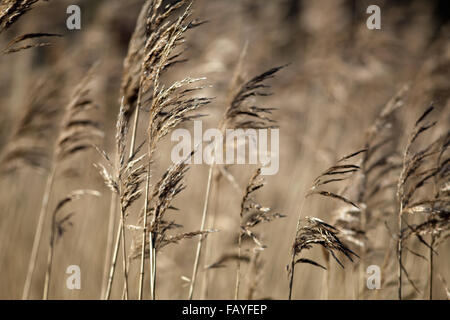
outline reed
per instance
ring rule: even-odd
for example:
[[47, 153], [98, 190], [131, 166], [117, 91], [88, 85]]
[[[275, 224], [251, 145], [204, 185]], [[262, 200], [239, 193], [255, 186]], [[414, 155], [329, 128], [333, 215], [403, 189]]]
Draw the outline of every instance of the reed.
[[240, 229], [238, 237], [238, 250], [236, 276], [236, 282], [234, 299], [238, 301], [241, 278], [242, 240], [244, 236], [250, 237], [253, 241], [255, 245], [254, 251], [263, 251], [266, 247], [261, 241], [256, 233], [252, 229], [260, 224], [272, 222], [276, 219], [286, 217], [278, 213], [273, 212], [271, 208], [263, 206], [253, 199], [253, 194], [264, 186], [264, 181], [261, 176], [261, 168], [258, 168], [251, 178], [247, 186], [241, 202], [240, 219]]
[[73, 225], [70, 220], [73, 215], [73, 212], [62, 216], [62, 209], [68, 204], [72, 202], [81, 198], [86, 195], [90, 195], [100, 197], [101, 195], [100, 193], [94, 190], [77, 190], [72, 192], [68, 195], [60, 200], [57, 204], [53, 212], [52, 216], [50, 237], [47, 260], [47, 265], [45, 277], [44, 287], [43, 300], [47, 300], [49, 295], [50, 284], [52, 267], [53, 263], [54, 252], [56, 241], [63, 236], [69, 226]]
[[[222, 133], [227, 129], [267, 129], [276, 127], [276, 122], [270, 117], [274, 108], [260, 107], [247, 104], [248, 100], [252, 97], [262, 97], [270, 95], [265, 89], [271, 88], [264, 82], [276, 76], [275, 75], [286, 66], [281, 66], [270, 69], [263, 73], [256, 76], [243, 84], [232, 90], [236, 92], [226, 110], [219, 126]], [[212, 185], [212, 180], [214, 168], [214, 160], [209, 167], [205, 196], [200, 227], [200, 231], [205, 228], [210, 200], [210, 193]], [[193, 298], [204, 238], [200, 237], [198, 241], [195, 257], [188, 298], [191, 300]], [[210, 143], [219, 143], [217, 140]], [[236, 77], [239, 73], [236, 71]]]
[[368, 151], [363, 149], [343, 157], [337, 161], [337, 163], [326, 170], [316, 178], [311, 186], [305, 195], [300, 208], [297, 223], [296, 232], [292, 247], [291, 260], [288, 268], [289, 274], [289, 289], [288, 300], [292, 299], [293, 286], [296, 264], [301, 263], [308, 263], [326, 269], [326, 268], [314, 261], [303, 258], [296, 260], [296, 256], [304, 249], [310, 249], [312, 244], [316, 243], [324, 247], [327, 251], [338, 263], [342, 267], [344, 267], [333, 251], [338, 251], [343, 253], [352, 261], [351, 255], [358, 256], [340, 241], [337, 235], [338, 231], [335, 227], [325, 223], [317, 218], [306, 218], [307, 227], [300, 227], [303, 219], [302, 213], [305, 202], [311, 195], [318, 195], [323, 197], [340, 201], [360, 211], [360, 207], [350, 199], [342, 195], [323, 189], [326, 186], [344, 181], [350, 179], [354, 174], [360, 170], [359, 166], [347, 162]]
[[[417, 292], [421, 292], [410, 277], [402, 261], [402, 253], [404, 249], [426, 260], [422, 255], [416, 253], [403, 244], [413, 235], [421, 243], [429, 249], [428, 272], [429, 299], [433, 299], [433, 264], [437, 246], [445, 240], [450, 229], [450, 216], [448, 212], [449, 200], [445, 191], [446, 178], [448, 174], [449, 157], [447, 152], [450, 141], [450, 135], [448, 131], [437, 139], [416, 150], [414, 146], [420, 137], [436, 125], [437, 121], [427, 121], [433, 112], [434, 106], [429, 106], [416, 122], [407, 144], [403, 157], [403, 168], [399, 179], [397, 192], [400, 210], [399, 215], [399, 229], [397, 253], [398, 257], [398, 297], [402, 300], [402, 272], [406, 275], [409, 282]], [[424, 197], [420, 192], [429, 187], [427, 182], [433, 182], [432, 197]], [[422, 216], [422, 221], [415, 224], [409, 224], [406, 220], [406, 216]], [[425, 240], [426, 235], [431, 239], [429, 241]]]
[[86, 114], [96, 109], [96, 106], [87, 97], [89, 90], [88, 85], [92, 78], [93, 68], [77, 87], [72, 97], [65, 110], [64, 115], [54, 147], [50, 163], [50, 169], [45, 188], [35, 234], [22, 297], [24, 299], [28, 299], [34, 272], [38, 256], [38, 251], [48, 211], [49, 201], [52, 190], [59, 165], [64, 161], [68, 161], [76, 154], [82, 151], [92, 148], [96, 141], [103, 137], [103, 133], [99, 128], [99, 124], [91, 114], [88, 118]]

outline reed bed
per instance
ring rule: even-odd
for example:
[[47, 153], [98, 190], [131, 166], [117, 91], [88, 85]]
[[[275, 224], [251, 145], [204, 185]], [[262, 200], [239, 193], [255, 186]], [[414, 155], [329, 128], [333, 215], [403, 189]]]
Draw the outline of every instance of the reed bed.
[[[448, 239], [450, 234], [449, 195], [449, 72], [448, 21], [440, 4], [415, 1], [407, 8], [405, 4], [383, 4], [383, 33], [366, 29], [363, 4], [284, 1], [276, 0], [266, 4], [248, 1], [226, 3], [216, 0], [147, 0], [80, 2], [83, 12], [83, 30], [67, 32], [64, 28], [65, 10], [70, 1], [7, 0], [0, 2], [0, 109], [0, 174], [2, 178], [0, 238], [0, 298], [45, 299], [306, 299], [449, 299]], [[214, 129], [223, 136], [230, 130], [252, 131], [279, 130], [279, 172], [272, 176], [262, 176], [263, 163], [215, 163], [218, 148], [228, 141], [203, 140], [205, 130]], [[171, 161], [177, 128], [194, 137], [180, 161]], [[70, 290], [64, 286], [68, 265], [80, 265], [82, 290]], [[379, 267], [381, 290], [372, 290], [367, 283], [372, 267]], [[408, 31], [399, 13], [408, 9]], [[206, 162], [205, 150], [212, 150], [213, 162]], [[60, 17], [52, 22], [43, 15]], [[258, 143], [246, 140], [246, 147]]]

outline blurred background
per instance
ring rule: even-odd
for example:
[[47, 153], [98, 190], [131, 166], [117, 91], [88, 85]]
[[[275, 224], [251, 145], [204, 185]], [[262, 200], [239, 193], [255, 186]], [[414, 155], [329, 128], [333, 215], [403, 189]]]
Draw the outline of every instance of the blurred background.
[[[275, 66], [289, 64], [270, 83], [272, 96], [258, 98], [258, 105], [279, 108], [273, 114], [280, 127], [280, 169], [278, 174], [266, 177], [267, 185], [258, 193], [257, 200], [288, 216], [260, 228], [267, 248], [260, 256], [262, 265], [257, 273], [244, 263], [242, 293], [245, 299], [253, 276], [257, 276], [257, 286], [251, 298], [286, 299], [288, 280], [286, 272], [300, 204], [304, 194], [316, 176], [343, 156], [364, 146], [365, 133], [384, 106], [404, 85], [409, 84], [410, 88], [390, 130], [398, 139], [399, 152], [403, 149], [414, 122], [432, 101], [440, 124], [426, 138], [430, 141], [449, 129], [450, 119], [450, 30], [448, 1], [315, 0], [195, 0], [194, 17], [209, 21], [188, 34], [186, 56], [190, 61], [173, 68], [168, 75], [169, 80], [205, 76], [210, 87], [204, 93], [216, 99], [205, 110], [204, 129], [217, 127], [229, 100], [229, 87], [244, 47], [248, 46], [242, 70], [246, 79]], [[0, 56], [0, 154], [13, 142], [14, 133], [29, 105], [40, 100], [63, 110], [75, 88], [92, 64], [101, 61], [93, 77], [93, 99], [100, 108], [99, 120], [105, 133], [101, 146], [112, 155], [114, 148], [115, 124], [118, 113], [123, 63], [143, 0], [55, 0], [50, 2], [41, 1], [8, 30], [0, 34], [0, 48], [4, 47], [17, 35], [33, 32], [60, 33], [63, 37], [49, 39], [53, 46], [33, 49]], [[100, 190], [101, 198], [86, 198], [69, 206], [74, 213], [72, 226], [56, 244], [50, 299], [99, 299], [101, 290], [111, 194], [93, 164], [102, 161], [96, 150], [81, 154], [58, 170], [49, 208], [54, 208], [58, 200], [72, 190], [83, 188]], [[47, 172], [24, 167], [0, 178], [0, 299], [20, 299], [42, 198]], [[385, 209], [381, 224], [366, 232], [371, 249], [364, 259], [363, 266], [374, 265], [383, 266], [383, 284], [380, 290], [368, 290], [358, 262], [353, 265], [347, 261], [343, 270], [332, 260], [328, 272], [305, 264], [298, 267], [294, 287], [294, 299], [396, 299], [396, 265], [393, 241], [384, 221], [395, 231], [395, 213]], [[200, 282], [194, 298], [231, 299], [234, 293], [235, 261], [227, 262], [223, 268], [205, 271], [203, 266], [236, 251], [241, 194], [219, 173], [215, 178], [221, 190], [213, 195], [211, 210], [217, 213], [216, 227], [221, 231], [207, 237], [213, 249], [206, 262], [202, 262], [199, 274]], [[189, 289], [182, 277], [190, 277], [195, 254], [196, 238], [163, 249], [158, 260], [158, 299], [186, 299]], [[178, 196], [175, 205], [181, 210], [171, 214], [187, 231], [199, 229], [208, 171], [207, 165], [193, 165], [186, 178], [187, 189]], [[405, 281], [405, 297], [411, 299], [427, 298], [427, 263], [405, 252], [405, 267], [422, 292], [417, 292]], [[329, 199], [310, 199], [305, 206], [304, 213], [331, 222], [339, 205]], [[30, 298], [40, 299], [44, 280], [48, 231], [51, 223], [47, 222]], [[436, 274], [450, 282], [449, 243], [444, 243], [439, 249], [435, 267]], [[78, 4], [82, 11], [82, 30], [66, 30], [66, 8], [72, 4]], [[170, 151], [173, 144], [168, 138], [156, 154], [156, 176], [160, 176], [170, 163]], [[70, 265], [79, 265], [81, 269], [81, 290], [67, 290], [65, 269]], [[381, 30], [368, 30], [366, 7], [376, 3], [381, 9]], [[254, 169], [248, 166], [233, 166], [229, 169], [243, 191]], [[436, 275], [434, 289], [435, 299], [446, 299], [445, 285]], [[50, 123], [44, 140], [51, 149], [58, 123]], [[114, 284], [112, 298], [121, 299], [123, 281], [118, 277]], [[138, 260], [131, 264], [130, 280], [134, 288], [137, 284]], [[146, 119], [144, 115], [139, 126], [138, 141], [145, 137]], [[323, 258], [320, 250], [314, 249], [307, 254], [319, 261]], [[203, 272], [209, 272], [210, 285], [206, 290], [202, 283]], [[413, 241], [411, 248], [426, 255], [426, 248]]]

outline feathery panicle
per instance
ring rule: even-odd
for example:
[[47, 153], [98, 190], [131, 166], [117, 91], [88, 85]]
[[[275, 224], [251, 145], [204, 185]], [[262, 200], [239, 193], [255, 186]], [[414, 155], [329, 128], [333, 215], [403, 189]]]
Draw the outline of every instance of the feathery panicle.
[[156, 43], [152, 46], [151, 38], [147, 41], [143, 65], [143, 76], [141, 79], [140, 87], [143, 92], [147, 92], [150, 88], [153, 88], [149, 109], [148, 142], [149, 148], [148, 153], [150, 158], [154, 151], [158, 142], [173, 129], [181, 123], [198, 117], [200, 115], [187, 115], [191, 112], [210, 103], [211, 99], [202, 97], [198, 98], [191, 97], [192, 93], [204, 87], [191, 88], [190, 86], [204, 79], [205, 78], [187, 78], [175, 82], [167, 87], [160, 83], [160, 77], [163, 71], [172, 63], [174, 58], [173, 52], [182, 41], [186, 31], [196, 25], [194, 22], [188, 22], [191, 12], [190, 5], [175, 23], [169, 26], [158, 39]]
[[387, 102], [372, 124], [366, 132], [364, 147], [367, 151], [362, 155], [361, 160], [358, 164], [359, 168], [355, 178], [348, 187], [348, 193], [355, 193], [359, 209], [352, 205], [345, 204], [333, 212], [333, 224], [339, 231], [343, 242], [347, 245], [358, 248], [362, 257], [360, 261], [360, 272], [363, 272], [365, 255], [373, 252], [374, 247], [367, 237], [367, 232], [376, 228], [388, 214], [397, 209], [390, 205], [391, 192], [395, 189], [397, 173], [401, 168], [401, 160], [398, 155], [397, 150], [399, 139], [394, 129], [396, 112], [403, 106], [405, 96], [409, 90], [409, 86], [405, 85]]
[[[274, 77], [277, 72], [281, 70], [284, 66], [273, 68], [253, 78], [240, 86], [238, 84], [243, 81], [240, 77], [247, 49], [247, 44], [242, 53], [230, 88], [231, 100], [219, 125], [221, 131], [223, 132], [227, 129], [261, 129], [276, 128], [275, 120], [270, 117], [274, 108], [267, 108], [249, 105], [251, 97], [264, 96], [270, 95], [264, 90], [270, 87], [263, 82]], [[214, 163], [212, 163], [209, 169], [209, 173], [200, 229], [204, 230], [208, 211], [210, 193], [212, 182]], [[203, 238], [199, 237], [193, 270], [191, 286], [189, 292], [189, 299], [192, 299], [193, 295], [203, 242]], [[247, 233], [257, 242], [257, 237], [248, 230]], [[226, 174], [229, 179], [232, 175]], [[242, 240], [240, 235], [239, 240]]]
[[240, 220], [240, 229], [238, 241], [238, 248], [237, 271], [236, 278], [235, 299], [238, 299], [240, 284], [240, 266], [242, 251], [242, 239], [245, 234], [253, 240], [256, 245], [255, 251], [258, 250], [262, 250], [266, 247], [252, 230], [256, 226], [261, 224], [270, 222], [276, 219], [286, 217], [278, 213], [274, 213], [271, 209], [260, 204], [253, 199], [253, 194], [258, 190], [264, 186], [264, 181], [261, 175], [261, 168], [258, 168], [251, 178], [247, 186], [241, 203]]
[[[309, 250], [315, 245], [321, 246], [330, 253], [339, 265], [343, 268], [345, 268], [335, 254], [339, 252], [345, 255], [349, 260], [353, 262], [352, 256], [359, 256], [341, 242], [337, 235], [339, 232], [335, 227], [315, 217], [306, 217], [304, 220], [305, 225], [300, 228], [293, 247], [294, 256], [300, 255], [303, 250]], [[303, 259], [299, 259], [294, 262], [296, 263], [309, 263], [318, 266], [319, 264], [313, 261]]]
[[59, 137], [58, 137], [56, 149], [56, 156], [58, 160], [65, 160], [81, 151], [89, 149], [93, 147], [95, 143], [102, 139], [104, 135], [97, 119], [96, 121], [94, 113], [98, 108], [89, 97], [89, 89], [88, 85], [91, 81], [93, 68], [81, 82], [76, 89], [69, 103], [66, 108]]
[[[438, 138], [432, 145], [436, 145], [436, 159], [435, 163], [429, 159], [431, 163], [431, 169], [425, 170], [418, 174], [415, 181], [412, 184], [412, 188], [408, 193], [407, 197], [408, 203], [403, 209], [403, 214], [419, 214], [426, 219], [422, 222], [412, 225], [408, 225], [408, 231], [404, 236], [405, 239], [412, 235], [416, 235], [422, 243], [426, 244], [422, 237], [426, 235], [431, 235], [434, 241], [439, 242], [440, 239], [445, 239], [449, 236], [450, 226], [450, 198], [444, 187], [448, 180], [450, 164], [450, 159], [447, 153], [450, 142], [450, 131], [446, 134]], [[435, 193], [433, 198], [415, 199], [416, 190], [426, 186], [426, 181], [433, 179]], [[423, 162], [422, 165], [427, 165]]]
[[[334, 251], [341, 252], [344, 254], [353, 262], [351, 255], [357, 255], [338, 239], [336, 235], [340, 231], [335, 227], [330, 225], [317, 218], [302, 218], [303, 207], [306, 200], [313, 195], [318, 195], [332, 199], [335, 199], [348, 205], [354, 212], [356, 209], [359, 215], [361, 209], [359, 205], [345, 196], [332, 192], [323, 189], [323, 186], [333, 184], [347, 180], [353, 177], [355, 173], [359, 172], [360, 166], [353, 163], [347, 163], [351, 160], [354, 160], [354, 158], [367, 153], [367, 149], [361, 149], [339, 159], [336, 164], [327, 169], [317, 177], [305, 195], [299, 211], [295, 236], [293, 243], [290, 266], [288, 266], [289, 276], [289, 293], [288, 297], [291, 301], [292, 295], [295, 267], [297, 263], [306, 263], [326, 269], [316, 262], [308, 259], [302, 258], [296, 260], [296, 256], [304, 249], [310, 249], [313, 244], [318, 244], [328, 251], [339, 264], [344, 267], [336, 256]], [[351, 230], [346, 234], [352, 234], [357, 230]], [[306, 221], [306, 225], [301, 227], [302, 221]], [[355, 240], [355, 238], [349, 236], [348, 240]]]
[[286, 217], [278, 213], [274, 213], [271, 208], [265, 207], [260, 204], [253, 199], [252, 194], [264, 186], [264, 179], [260, 176], [261, 170], [259, 167], [250, 180], [241, 203], [241, 210], [240, 214], [241, 220], [241, 231], [240, 237], [247, 235], [253, 239], [258, 249], [263, 249], [266, 247], [252, 231], [253, 228], [263, 223], [273, 222], [276, 219]]
[[237, 261], [239, 260], [246, 263], [250, 262], [250, 258], [248, 256], [244, 255], [240, 255], [232, 253], [225, 253], [220, 256], [215, 262], [206, 266], [205, 265], [205, 269], [223, 268], [227, 266], [226, 263], [232, 261]]
[[50, 284], [52, 265], [53, 265], [54, 247], [57, 240], [62, 237], [66, 230], [67, 226], [73, 226], [70, 220], [74, 213], [70, 213], [60, 217], [63, 208], [73, 201], [78, 200], [87, 195], [99, 197], [101, 194], [94, 190], [77, 190], [72, 192], [68, 195], [60, 200], [57, 204], [53, 212], [52, 217], [52, 223], [51, 227], [50, 238], [47, 261], [47, 268], [45, 277], [43, 299], [46, 300], [48, 299]]
[[[178, 46], [184, 42], [184, 35], [186, 31], [201, 24], [201, 22], [188, 21], [191, 14], [191, 5], [189, 5], [175, 22], [166, 24], [166, 28], [158, 29], [153, 29], [169, 16], [172, 11], [183, 5], [184, 0], [167, 7], [168, 12], [158, 19], [156, 11], [162, 1], [156, 1], [157, 5], [149, 16], [147, 23], [147, 31], [153, 30], [146, 42], [141, 73], [140, 90], [141, 97], [149, 91], [151, 97], [147, 100], [149, 105], [148, 138], [148, 148], [147, 153], [149, 161], [147, 168], [147, 182], [145, 200], [143, 225], [147, 226], [147, 216], [151, 200], [150, 183], [150, 161], [159, 141], [181, 123], [197, 118], [202, 115], [190, 114], [194, 111], [210, 103], [210, 98], [192, 97], [192, 94], [200, 90], [204, 87], [192, 87], [191, 85], [203, 79], [185, 78], [166, 87], [160, 81], [161, 74], [169, 67], [178, 62], [181, 53], [174, 52]], [[161, 223], [160, 218], [166, 209], [164, 203], [184, 188], [178, 186], [186, 168], [180, 163], [168, 169], [165, 177], [155, 188], [153, 196], [159, 204], [155, 204], [152, 222], [150, 228], [150, 244], [152, 256], [151, 263], [152, 276], [151, 281], [151, 291], [153, 299], [155, 298], [156, 257], [157, 249], [161, 242], [161, 236], [165, 233], [158, 229]], [[145, 230], [142, 235], [140, 293], [142, 298], [142, 290], [146, 237]], [[167, 195], [163, 195], [161, 187], [169, 187]], [[199, 233], [202, 237], [204, 231], [202, 227]]]
[[[418, 119], [415, 124], [404, 151], [402, 170], [397, 183], [397, 198], [399, 203], [398, 222], [397, 256], [398, 260], [398, 297], [402, 300], [402, 275], [405, 274], [410, 284], [419, 292], [418, 288], [410, 278], [402, 260], [402, 254], [404, 247], [404, 243], [410, 235], [415, 235], [422, 244], [429, 248], [430, 252], [429, 270], [430, 294], [430, 299], [432, 298], [433, 258], [436, 241], [440, 239], [445, 239], [450, 226], [449, 204], [448, 197], [441, 192], [441, 187], [448, 179], [449, 158], [446, 154], [450, 141], [448, 132], [419, 150], [413, 150], [415, 143], [423, 134], [436, 125], [437, 121], [427, 122], [427, 119], [435, 108], [431, 104]], [[407, 223], [405, 213], [422, 213], [426, 215], [425, 221], [412, 226]], [[416, 200], [417, 196], [430, 185], [434, 178], [435, 198], [431, 198]], [[430, 244], [422, 237], [427, 233], [431, 238]], [[402, 227], [406, 222], [407, 228]]]
[[313, 260], [301, 257], [297, 259], [297, 256], [301, 254], [303, 250], [308, 250], [313, 248], [313, 246], [320, 246], [333, 257], [338, 264], [344, 269], [344, 266], [337, 256], [337, 253], [343, 253], [352, 263], [353, 261], [352, 256], [357, 257], [359, 256], [349, 248], [339, 239], [337, 235], [339, 232], [337, 228], [315, 217], [305, 217], [298, 222], [300, 226], [303, 222], [303, 226], [297, 228], [297, 232], [292, 249], [291, 263], [288, 267], [289, 285], [289, 301], [292, 297], [293, 284], [295, 268], [297, 264], [309, 264], [326, 270], [326, 267]]
[[[168, 232], [183, 227], [167, 219], [166, 216], [169, 210], [178, 210], [171, 204], [177, 195], [186, 188], [184, 181], [185, 175], [189, 168], [187, 163], [193, 153], [193, 151], [187, 159], [171, 165], [156, 184], [153, 190], [152, 199], [152, 205], [146, 215], [153, 219], [147, 219], [147, 229], [153, 235], [152, 244], [157, 252], [169, 244], [174, 244], [184, 239], [188, 239], [200, 235], [208, 234], [216, 230], [195, 231], [184, 233], [180, 233], [173, 235], [169, 235]], [[130, 254], [130, 258], [138, 258], [142, 248], [142, 233], [138, 233], [134, 238], [133, 250]], [[144, 220], [144, 212], [142, 211], [139, 217], [139, 226]], [[150, 245], [150, 241], [146, 241], [146, 246]], [[133, 229], [143, 229], [137, 226]], [[145, 250], [147, 256], [149, 250]]]
[[267, 96], [271, 94], [265, 91], [265, 90], [271, 87], [265, 84], [265, 81], [274, 77], [284, 66], [280, 66], [271, 69], [253, 78], [242, 85], [234, 97], [231, 103], [226, 110], [222, 125], [223, 128], [241, 128], [246, 129], [251, 128], [255, 129], [272, 128], [276, 127], [275, 121], [271, 118], [271, 114], [274, 108], [260, 107], [254, 105], [250, 105], [249, 99], [252, 97], [263, 96]]
[[141, 68], [146, 38], [146, 21], [149, 8], [153, 5], [153, 1], [147, 1], [143, 5], [141, 11], [137, 20], [134, 32], [130, 41], [127, 55], [124, 61], [122, 79], [120, 91], [120, 97], [123, 97], [124, 101], [124, 108], [125, 118], [129, 120], [135, 109], [139, 93], [139, 85], [141, 74]]
[[30, 10], [35, 3], [40, 0], [3, 0], [0, 6], [0, 33], [7, 29], [14, 23], [24, 14]]
[[[127, 56], [124, 61], [124, 73], [122, 78], [121, 91], [121, 96], [124, 97], [125, 113], [125, 119], [128, 122], [137, 105], [142, 103], [143, 97], [151, 93], [148, 89], [153, 87], [152, 83], [155, 79], [155, 73], [159, 61], [161, 60], [165, 43], [169, 38], [175, 27], [176, 21], [169, 20], [175, 10], [180, 8], [186, 4], [187, 0], [177, 1], [162, 8], [162, 0], [147, 0], [142, 7], [133, 35], [130, 42]], [[186, 60], [175, 60], [182, 54], [178, 54], [169, 58], [163, 69], [167, 70], [169, 66]], [[189, 26], [194, 28], [194, 22]], [[182, 42], [180, 38], [177, 43]]]
[[426, 182], [434, 177], [440, 172], [439, 168], [434, 168], [422, 170], [429, 162], [428, 160], [434, 155], [440, 154], [441, 151], [446, 149], [448, 145], [448, 136], [439, 138], [422, 149], [414, 152], [412, 151], [413, 145], [417, 138], [423, 134], [429, 129], [434, 126], [437, 122], [424, 123], [427, 117], [432, 111], [434, 107], [427, 108], [421, 117], [417, 121], [406, 146], [403, 157], [403, 167], [398, 181], [397, 190], [397, 197], [403, 209], [407, 209], [414, 195], [419, 189], [424, 187]]
[[98, 191], [92, 190], [82, 189], [84, 190], [76, 190], [72, 192], [65, 197], [59, 200], [53, 212], [53, 218], [55, 231], [56, 230], [56, 234], [58, 238], [62, 237], [65, 232], [68, 225], [72, 225], [70, 218], [74, 215], [71, 213], [58, 219], [58, 217], [62, 211], [65, 206], [74, 201], [82, 199], [83, 196], [89, 195], [99, 197], [102, 195]]
[[[183, 6], [187, 1], [181, 0], [162, 8], [162, 0], [149, 0], [143, 6], [129, 48], [124, 64], [125, 68], [121, 86], [122, 100], [116, 136], [118, 163], [117, 167], [119, 179], [115, 179], [104, 166], [100, 168], [106, 183], [113, 191], [118, 189], [123, 216], [114, 251], [117, 252], [120, 241], [120, 232], [124, 233], [125, 210], [142, 195], [140, 184], [145, 181], [145, 201], [143, 213], [138, 217], [142, 227], [132, 226], [127, 227], [141, 232], [141, 245], [133, 241], [130, 257], [141, 249], [141, 266], [139, 292], [139, 299], [142, 299], [145, 258], [145, 247], [147, 243], [147, 232], [150, 232], [150, 244], [152, 253], [161, 248], [163, 244], [175, 243], [183, 238], [188, 238], [201, 233], [188, 233], [180, 235], [165, 237], [165, 231], [174, 228], [175, 223], [168, 223], [163, 219], [165, 211], [170, 208], [171, 199], [184, 188], [181, 181], [186, 169], [185, 165], [171, 166], [152, 192], [150, 183], [153, 155], [160, 140], [181, 123], [199, 117], [190, 113], [209, 103], [211, 99], [190, 97], [202, 87], [191, 88], [191, 85], [203, 79], [185, 78], [166, 87], [161, 84], [161, 75], [171, 66], [185, 60], [180, 60], [181, 52], [174, 52], [184, 41], [184, 36], [186, 31], [202, 23], [188, 20], [191, 14], [191, 9], [189, 5], [175, 21], [168, 21], [173, 12]], [[145, 160], [147, 165], [134, 168], [134, 164], [145, 158], [141, 157], [134, 161], [140, 147], [134, 148], [140, 109], [148, 111], [149, 115], [147, 134], [147, 141], [148, 148]], [[125, 151], [129, 120], [135, 110], [135, 117], [130, 148], [130, 156], [126, 160]], [[109, 298], [112, 276], [114, 272], [114, 260], [111, 267], [109, 287], [106, 291]], [[156, 261], [153, 256], [150, 267], [155, 270]], [[152, 222], [148, 223], [147, 219], [150, 215], [154, 216]], [[152, 295], [154, 299], [154, 280], [152, 280]], [[155, 207], [149, 207], [152, 201]]]
[[[92, 130], [92, 124], [91, 115], [83, 114], [84, 118], [77, 118], [81, 113], [89, 111], [90, 100], [85, 99], [88, 91], [86, 89], [91, 79], [92, 74], [92, 69], [76, 88], [70, 102], [65, 109], [62, 124], [59, 129], [57, 141], [53, 149], [52, 158], [50, 162], [50, 169], [48, 174], [37, 225], [35, 234], [22, 297], [26, 300], [29, 295], [32, 279], [37, 259], [39, 246], [48, 209], [50, 195], [52, 191], [55, 178], [58, 172], [59, 165], [64, 161], [80, 151], [84, 150], [94, 142], [102, 133], [98, 130]], [[48, 292], [48, 287], [46, 287], [44, 297]]]
[[[363, 153], [360, 162], [358, 165], [355, 182], [350, 187], [354, 188], [357, 195], [356, 200], [359, 208], [346, 204], [334, 211], [334, 215], [333, 224], [340, 232], [342, 240], [357, 247], [361, 248], [361, 252], [365, 254], [371, 250], [366, 233], [369, 230], [375, 227], [387, 210], [379, 210], [380, 203], [377, 199], [376, 196], [384, 191], [392, 190], [395, 186], [391, 176], [393, 172], [402, 168], [396, 152], [398, 142], [395, 133], [392, 129], [395, 119], [395, 113], [404, 105], [404, 98], [409, 90], [409, 86], [405, 85], [388, 101], [376, 118], [374, 122], [366, 132], [364, 149], [367, 151]], [[374, 216], [379, 211], [380, 213]]]
[[108, 168], [101, 164], [95, 164], [104, 180], [105, 184], [110, 190], [118, 195], [120, 204], [123, 212], [126, 217], [129, 208], [135, 201], [139, 199], [143, 192], [142, 185], [144, 183], [146, 175], [146, 168], [142, 163], [146, 157], [146, 155], [139, 156], [135, 155], [129, 158], [126, 154], [126, 145], [128, 130], [125, 120], [125, 108], [123, 103], [120, 108], [118, 119], [116, 123], [116, 144], [118, 159], [117, 167], [110, 161], [108, 156], [105, 151], [99, 151], [104, 155], [104, 158], [107, 162]]
[[2, 173], [9, 173], [28, 167], [41, 171], [47, 170], [49, 166], [49, 155], [51, 152], [48, 142], [52, 137], [60, 110], [59, 111], [56, 98], [56, 94], [58, 87], [56, 84], [58, 78], [56, 75], [54, 79], [49, 78], [44, 81], [40, 82], [32, 92], [24, 112], [11, 137], [9, 142], [2, 153], [1, 160], [1, 169]]
[[[406, 95], [409, 91], [409, 85], [404, 85], [388, 102], [384, 107], [381, 112], [376, 119], [374, 123], [368, 130], [366, 134], [368, 136], [366, 137], [367, 147], [368, 147], [374, 142], [376, 138], [385, 128], [389, 126], [392, 121], [392, 117], [397, 110], [403, 107], [404, 103], [404, 99]], [[369, 151], [367, 157], [370, 153]]]
[[32, 48], [49, 46], [52, 44], [48, 42], [39, 42], [28, 44], [18, 45], [30, 39], [38, 39], [46, 37], [62, 37], [58, 34], [44, 33], [27, 33], [29, 34], [24, 34], [14, 38], [3, 50], [3, 54], [7, 54], [14, 53], [24, 50]]
[[[147, 169], [145, 165], [141, 163], [145, 160], [146, 155], [138, 156], [140, 148], [136, 148], [131, 155], [126, 154], [126, 146], [128, 131], [128, 124], [125, 111], [124, 98], [122, 98], [122, 102], [120, 106], [118, 117], [116, 124], [116, 159], [115, 163], [111, 163], [110, 158], [105, 151], [99, 151], [107, 162], [109, 170], [101, 164], [95, 164], [104, 180], [105, 184], [119, 199], [120, 211], [120, 221], [114, 246], [112, 258], [105, 295], [107, 299], [109, 299], [115, 272], [118, 251], [121, 241], [123, 252], [124, 286], [125, 299], [128, 299], [128, 291], [127, 258], [125, 246], [125, 225], [129, 209], [133, 203], [140, 199], [143, 192], [142, 185], [145, 181], [147, 176]], [[115, 218], [113, 216], [109, 219]]]
[[343, 181], [352, 178], [354, 174], [360, 170], [360, 166], [355, 164], [341, 164], [348, 161], [361, 154], [364, 154], [368, 149], [363, 149], [343, 157], [337, 163], [326, 170], [315, 179], [312, 186], [306, 195], [306, 198], [313, 195], [321, 195], [321, 196], [339, 200], [356, 208], [359, 209], [359, 205], [344, 196], [325, 190], [321, 190], [317, 188], [334, 183]]

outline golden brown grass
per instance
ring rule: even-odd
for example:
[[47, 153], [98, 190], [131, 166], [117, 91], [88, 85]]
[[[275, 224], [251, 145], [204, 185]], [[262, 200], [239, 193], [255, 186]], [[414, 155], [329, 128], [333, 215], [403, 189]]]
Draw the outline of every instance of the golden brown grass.
[[[347, 2], [303, 2], [301, 10], [278, 0], [266, 4], [209, 0], [185, 1], [139, 0], [85, 3], [96, 19], [83, 15], [83, 31], [70, 33], [60, 28], [64, 21], [51, 21], [43, 15], [59, 16], [69, 2], [3, 1], [0, 5], [0, 94], [0, 169], [2, 177], [0, 240], [0, 298], [124, 299], [239, 298], [262, 299], [307, 298], [370, 299], [448, 299], [449, 174], [448, 149], [449, 142], [448, 27], [434, 4], [414, 1], [408, 9], [408, 31], [397, 13], [407, 9], [403, 4], [383, 4], [383, 33], [367, 31], [363, 3], [350, 8]], [[195, 149], [181, 162], [171, 163], [171, 134], [176, 127], [190, 130], [190, 120], [201, 119], [205, 128], [232, 129], [255, 129], [280, 128], [280, 171], [264, 186], [259, 172], [249, 165], [190, 165]], [[82, 290], [66, 290], [64, 270], [70, 262], [82, 268]], [[380, 266], [382, 290], [368, 290], [366, 283], [368, 265]], [[42, 38], [64, 34], [50, 46]], [[340, 159], [336, 157], [360, 146], [360, 150]], [[87, 71], [98, 58], [102, 63]], [[93, 146], [100, 152], [85, 152]], [[433, 107], [422, 109], [434, 100]]]

